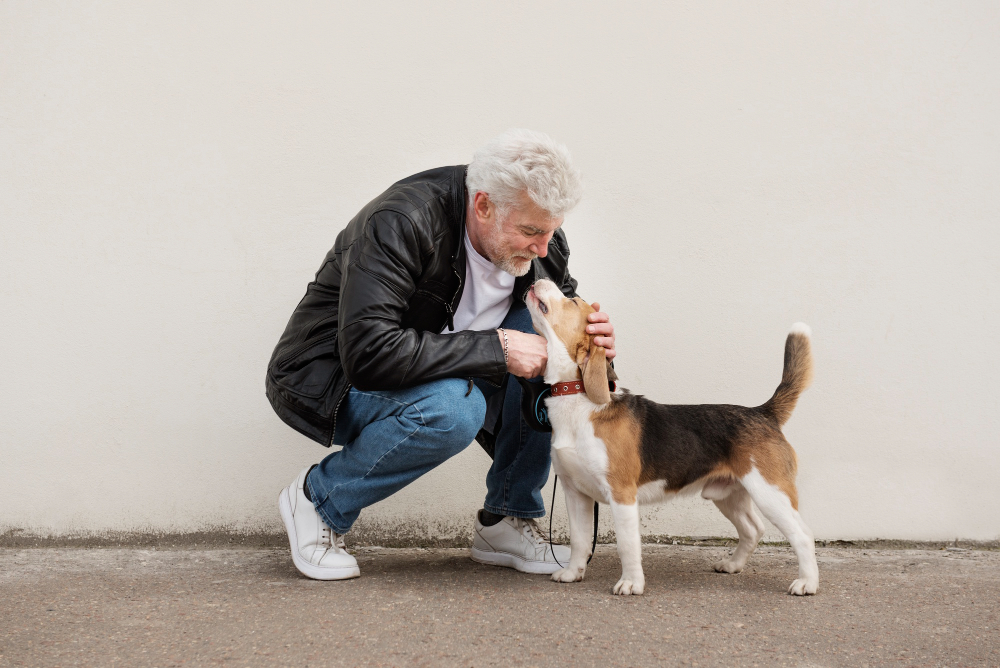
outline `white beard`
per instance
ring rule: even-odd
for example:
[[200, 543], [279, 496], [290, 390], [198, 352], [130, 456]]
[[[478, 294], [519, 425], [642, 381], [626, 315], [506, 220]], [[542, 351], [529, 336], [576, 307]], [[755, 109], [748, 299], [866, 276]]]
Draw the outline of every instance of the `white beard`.
[[504, 248], [498, 238], [486, 236], [481, 241], [487, 258], [496, 266], [510, 275], [517, 277], [527, 274], [531, 266], [531, 261], [537, 258], [536, 254], [528, 252], [524, 254], [516, 254]]

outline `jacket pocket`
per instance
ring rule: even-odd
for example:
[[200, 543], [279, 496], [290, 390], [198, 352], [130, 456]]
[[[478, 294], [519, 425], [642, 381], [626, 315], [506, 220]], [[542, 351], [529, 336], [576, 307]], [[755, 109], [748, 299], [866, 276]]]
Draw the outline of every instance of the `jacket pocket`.
[[326, 395], [340, 367], [337, 346], [338, 333], [334, 332], [296, 346], [276, 360], [274, 377], [277, 384], [286, 390], [305, 397], [315, 398]]

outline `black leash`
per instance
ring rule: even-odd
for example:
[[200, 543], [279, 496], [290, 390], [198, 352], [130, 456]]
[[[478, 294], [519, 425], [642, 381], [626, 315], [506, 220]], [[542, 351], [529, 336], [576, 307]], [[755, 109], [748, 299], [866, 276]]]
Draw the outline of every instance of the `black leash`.
[[[550, 505], [549, 539], [550, 549], [554, 559], [559, 566], [565, 568], [555, 555], [552, 537], [552, 520], [554, 512], [554, 506], [556, 495], [556, 490], [558, 482], [558, 475], [556, 475], [554, 480], [552, 501]], [[592, 560], [596, 551], [596, 543], [598, 534], [599, 516], [599, 504], [595, 499], [594, 506], [594, 520], [593, 533], [592, 552], [587, 561], [587, 565]]]
[[[552, 430], [544, 400], [551, 395], [551, 386], [541, 382], [531, 382], [518, 376], [513, 376], [522, 388], [521, 401], [522, 414], [525, 420], [532, 429], [542, 432], [551, 432]], [[550, 507], [549, 538], [550, 549], [554, 559], [560, 567], [565, 567], [555, 556], [552, 538], [552, 520], [558, 480], [558, 474], [554, 479], [552, 503]], [[594, 506], [594, 522], [592, 552], [587, 562], [589, 564], [595, 554], [599, 520], [599, 504], [595, 499]], [[614, 391], [614, 383], [610, 383], [610, 390]]]

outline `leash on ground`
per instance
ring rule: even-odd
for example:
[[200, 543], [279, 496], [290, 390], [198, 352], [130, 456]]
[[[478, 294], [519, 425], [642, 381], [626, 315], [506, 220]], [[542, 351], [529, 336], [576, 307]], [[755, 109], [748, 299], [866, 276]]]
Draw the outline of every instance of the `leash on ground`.
[[[558, 559], [555, 554], [552, 538], [552, 520], [554, 512], [554, 505], [556, 497], [556, 490], [558, 482], [558, 475], [554, 477], [553, 496], [550, 506], [549, 539], [550, 550], [556, 563], [562, 568], [566, 568]], [[587, 561], [587, 565], [592, 560], [596, 551], [596, 543], [598, 534], [599, 516], [599, 504], [595, 499], [594, 504], [594, 515], [593, 534], [592, 549], [591, 554]]]

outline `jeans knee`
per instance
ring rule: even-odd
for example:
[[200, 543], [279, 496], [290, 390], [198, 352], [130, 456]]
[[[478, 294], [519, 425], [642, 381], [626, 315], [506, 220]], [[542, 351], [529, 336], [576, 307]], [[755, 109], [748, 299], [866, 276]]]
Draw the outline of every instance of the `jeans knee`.
[[425, 426], [448, 435], [448, 440], [456, 452], [462, 450], [472, 442], [483, 424], [486, 412], [486, 401], [481, 391], [474, 386], [470, 387], [469, 381], [457, 379], [449, 379], [435, 382], [433, 392], [417, 406], [421, 413]]

